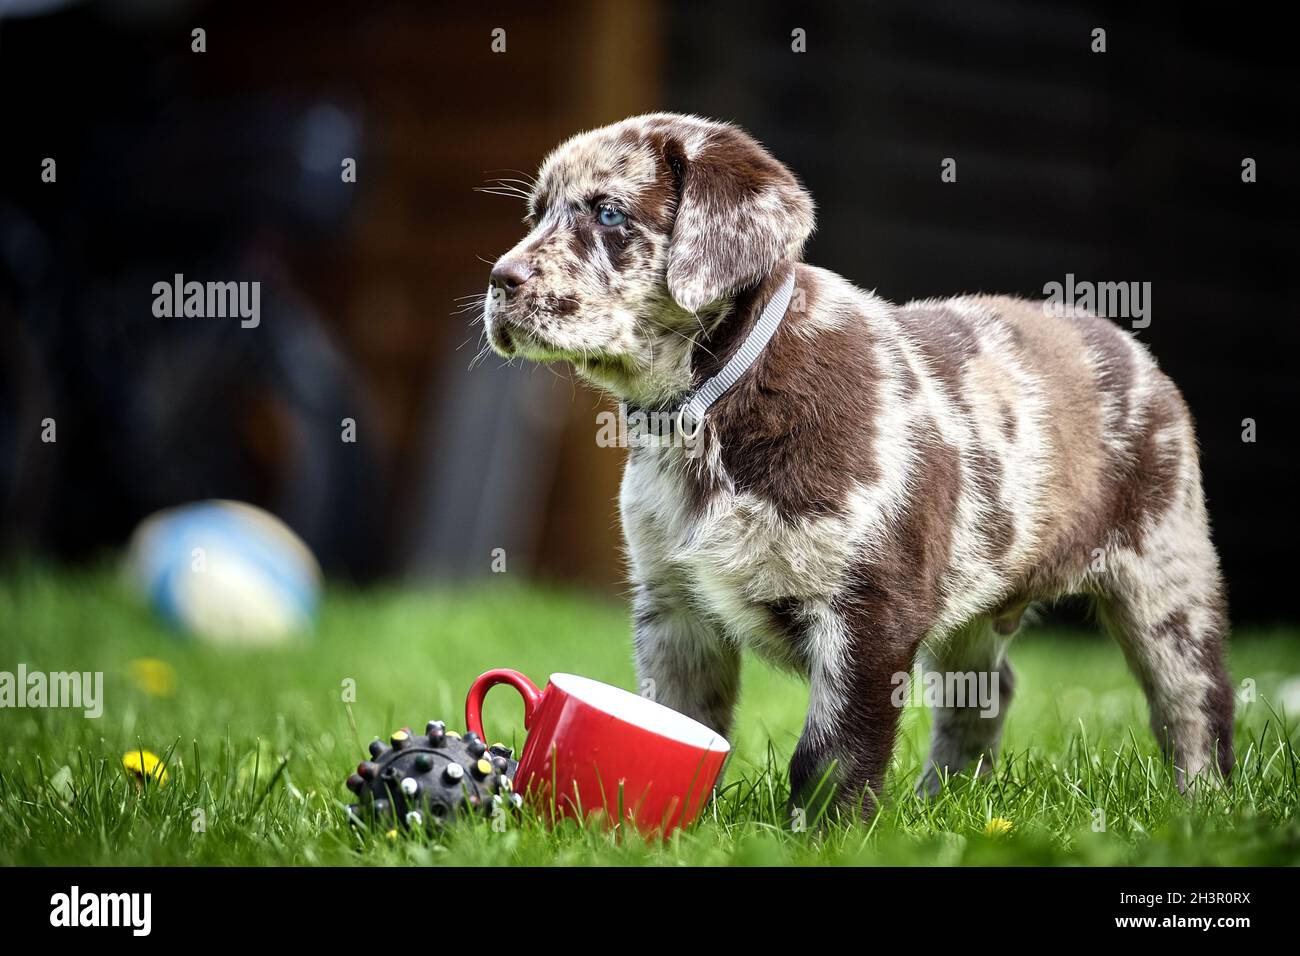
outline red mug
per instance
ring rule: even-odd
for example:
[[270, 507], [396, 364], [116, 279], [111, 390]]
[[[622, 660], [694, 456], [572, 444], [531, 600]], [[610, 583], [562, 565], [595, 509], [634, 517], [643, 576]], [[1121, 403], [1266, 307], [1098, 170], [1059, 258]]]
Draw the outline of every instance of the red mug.
[[531, 803], [558, 815], [578, 818], [601, 809], [609, 819], [632, 821], [642, 833], [667, 835], [695, 819], [714, 786], [731, 746], [723, 737], [702, 724], [667, 707], [617, 687], [571, 674], [553, 673], [545, 689], [540, 691], [526, 676], [512, 669], [495, 669], [482, 674], [473, 684], [466, 699], [466, 727], [485, 741], [481, 717], [483, 699], [492, 685], [509, 684], [524, 697], [526, 738], [514, 782], [515, 789]]

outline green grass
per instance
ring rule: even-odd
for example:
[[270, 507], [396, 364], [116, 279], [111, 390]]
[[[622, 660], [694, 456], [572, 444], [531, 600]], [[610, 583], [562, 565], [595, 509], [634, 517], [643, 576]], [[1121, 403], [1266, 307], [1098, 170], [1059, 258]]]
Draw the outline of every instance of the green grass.
[[[923, 756], [928, 719], [924, 710], [907, 710], [883, 809], [872, 825], [833, 825], [817, 832], [791, 833], [785, 826], [786, 764], [801, 725], [807, 694], [801, 683], [750, 660], [726, 780], [702, 823], [664, 843], [572, 824], [549, 830], [527, 813], [500, 833], [485, 825], [465, 826], [441, 840], [362, 833], [346, 824], [344, 779], [373, 737], [436, 717], [461, 726], [464, 691], [477, 673], [494, 666], [515, 666], [541, 682], [550, 671], [571, 671], [632, 687], [627, 612], [617, 603], [494, 580], [464, 591], [330, 593], [315, 638], [275, 650], [224, 651], [178, 640], [120, 590], [111, 574], [19, 568], [0, 578], [0, 669], [105, 671], [105, 711], [98, 720], [67, 710], [0, 709], [0, 864], [533, 864], [1293, 864], [1299, 861], [1297, 725], [1272, 698], [1287, 679], [1300, 673], [1300, 636], [1295, 630], [1238, 634], [1231, 650], [1235, 679], [1253, 679], [1259, 699], [1238, 707], [1236, 776], [1231, 788], [1181, 797], [1147, 730], [1144, 703], [1115, 646], [1095, 636], [1028, 630], [1011, 650], [1019, 680], [997, 771], [975, 780], [958, 778], [937, 800], [917, 800], [910, 789]], [[522, 712], [516, 696], [504, 688], [489, 696], [485, 719], [489, 735], [519, 745]], [[132, 682], [128, 661], [160, 657], [179, 675], [173, 697], [151, 696]], [[122, 754], [140, 747], [167, 757], [167, 784], [140, 787], [121, 770]], [[984, 835], [990, 818], [1009, 819], [1015, 828], [1003, 837]], [[344, 678], [356, 680], [357, 700], [349, 709], [340, 700]], [[1093, 832], [1097, 810], [1105, 813], [1105, 830]], [[196, 833], [196, 808], [202, 808], [207, 825]]]

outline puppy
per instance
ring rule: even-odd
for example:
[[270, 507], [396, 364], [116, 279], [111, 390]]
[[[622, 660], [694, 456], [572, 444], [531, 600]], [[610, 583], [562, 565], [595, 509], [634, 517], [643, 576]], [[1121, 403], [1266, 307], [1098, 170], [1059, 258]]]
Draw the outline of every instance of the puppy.
[[893, 689], [919, 658], [929, 672], [985, 674], [998, 683], [996, 714], [971, 702], [937, 708], [921, 790], [936, 793], [947, 774], [990, 765], [1014, 682], [1006, 647], [1029, 603], [1086, 594], [1121, 647], [1148, 699], [1152, 729], [1184, 786], [1198, 775], [1232, 769], [1233, 693], [1224, 664], [1225, 600], [1202, 492], [1193, 422], [1180, 393], [1138, 341], [1106, 320], [1008, 296], [978, 295], [894, 305], [800, 259], [815, 222], [813, 201], [794, 175], [739, 128], [688, 116], [655, 113], [571, 137], [544, 161], [528, 200], [528, 235], [492, 268], [484, 318], [490, 345], [502, 356], [571, 363], [581, 376], [637, 409], [672, 414], [752, 337], [764, 307], [794, 278], [790, 303], [769, 341], [698, 423], [697, 448], [665, 440], [631, 448], [622, 485], [621, 512], [634, 592], [635, 652], [639, 672], [659, 701], [727, 734], [738, 696], [741, 652], [749, 648], [809, 680], [811, 702], [789, 771], [793, 805], [807, 809], [825, 793], [870, 815], [884, 780], [900, 715]]

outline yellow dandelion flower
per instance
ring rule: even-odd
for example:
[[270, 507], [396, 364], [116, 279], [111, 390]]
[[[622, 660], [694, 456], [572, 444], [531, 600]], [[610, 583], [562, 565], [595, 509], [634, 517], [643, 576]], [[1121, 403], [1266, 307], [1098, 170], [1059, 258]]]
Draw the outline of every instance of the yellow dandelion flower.
[[122, 762], [126, 771], [139, 782], [143, 783], [147, 777], [151, 777], [160, 785], [166, 784], [167, 774], [160, 758], [151, 752], [146, 750], [135, 749], [123, 755]]
[[1014, 826], [1012, 822], [1004, 818], [996, 817], [989, 820], [984, 830], [985, 835], [992, 836], [1001, 836], [1010, 833]]
[[176, 670], [164, 661], [153, 658], [138, 658], [130, 661], [128, 666], [131, 679], [138, 689], [151, 696], [170, 697], [175, 693], [177, 682]]

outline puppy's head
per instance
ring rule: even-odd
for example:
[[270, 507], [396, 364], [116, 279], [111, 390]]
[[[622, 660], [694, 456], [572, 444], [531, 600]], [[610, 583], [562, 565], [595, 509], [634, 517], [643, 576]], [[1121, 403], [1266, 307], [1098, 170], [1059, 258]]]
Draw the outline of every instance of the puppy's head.
[[494, 265], [485, 306], [485, 324], [491, 345], [501, 356], [572, 361], [579, 372], [624, 397], [657, 401], [689, 386], [689, 349], [708, 319], [723, 311], [730, 295], [758, 282], [783, 259], [798, 259], [814, 224], [812, 200], [793, 175], [744, 132], [728, 125], [672, 114], [653, 114], [577, 135], [560, 146], [544, 161], [529, 200], [527, 236]]

